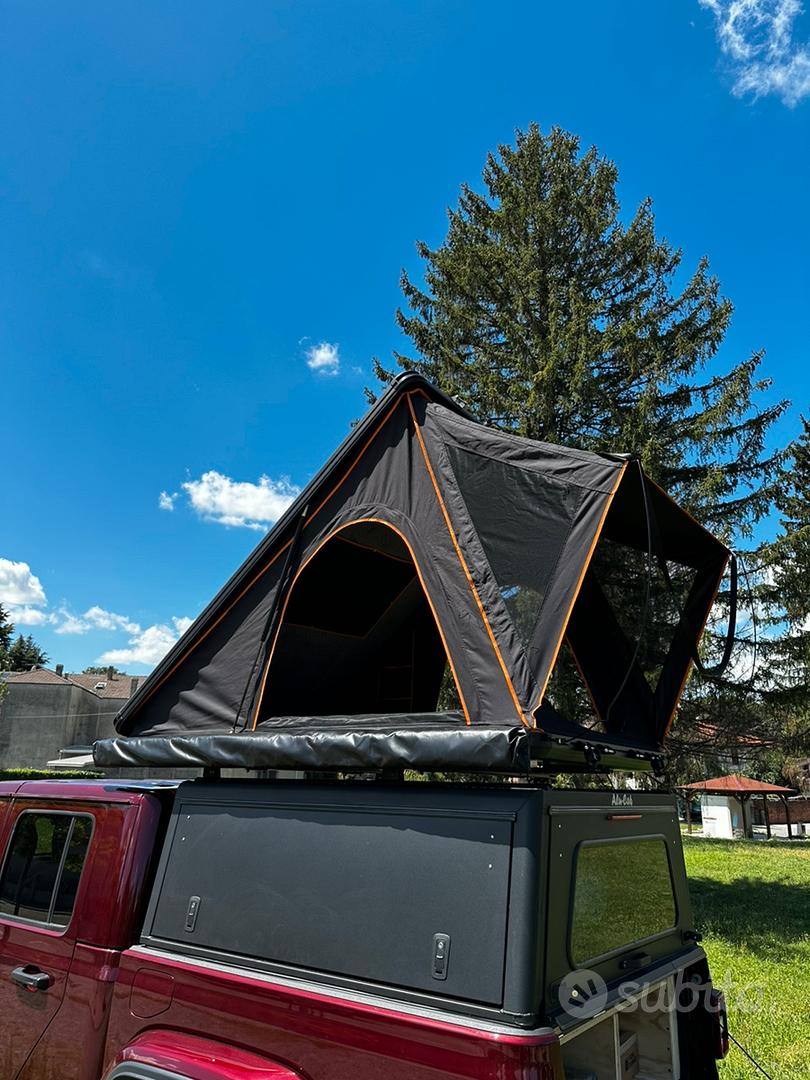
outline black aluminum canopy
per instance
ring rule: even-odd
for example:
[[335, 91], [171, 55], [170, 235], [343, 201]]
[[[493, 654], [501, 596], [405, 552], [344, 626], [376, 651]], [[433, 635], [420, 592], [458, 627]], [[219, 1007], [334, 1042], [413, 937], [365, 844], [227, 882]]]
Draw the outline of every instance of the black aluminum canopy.
[[[408, 374], [396, 380], [128, 703], [115, 721], [120, 738], [96, 744], [98, 764], [234, 764], [248, 767], [353, 768], [393, 765], [432, 768], [523, 768], [541, 738], [594, 740], [596, 733], [565, 721], [543, 700], [564, 640], [571, 649], [593, 702], [601, 741], [641, 754], [657, 753], [662, 747], [730, 552], [644, 475], [637, 459], [595, 454], [517, 437], [482, 426], [418, 375]], [[605, 540], [646, 553], [653, 530], [659, 560], [691, 569], [691, 586], [656, 686], [652, 688], [634, 660], [634, 643], [621, 631], [593, 562], [598, 543]], [[460, 712], [435, 712], [446, 667], [456, 687]]]

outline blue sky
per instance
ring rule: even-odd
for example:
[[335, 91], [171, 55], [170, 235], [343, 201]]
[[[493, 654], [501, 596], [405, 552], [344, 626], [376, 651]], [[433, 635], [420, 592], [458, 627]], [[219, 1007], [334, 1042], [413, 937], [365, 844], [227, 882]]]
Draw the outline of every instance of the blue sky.
[[566, 3], [392, 0], [86, 3], [75, 5], [7, 0], [0, 16], [0, 390], [4, 468], [0, 488], [0, 600], [14, 609], [16, 623], [70, 670], [108, 659], [133, 672], [146, 672], [245, 557], [295, 488], [304, 484], [363, 411], [371, 357], [404, 347], [394, 322], [400, 268], [419, 273], [414, 241], [440, 242], [461, 182], [478, 180], [486, 152], [532, 121], [568, 128], [618, 162], [625, 212], [651, 194], [661, 233], [683, 248], [688, 267], [705, 253], [737, 309], [722, 355], [726, 364], [766, 347], [765, 371], [775, 383], [763, 400], [787, 396], [794, 404], [776, 436], [787, 439], [810, 408], [807, 371], [810, 226], [810, 21], [794, 0], [746, 0], [742, 10], [722, 0], [674, 0]]

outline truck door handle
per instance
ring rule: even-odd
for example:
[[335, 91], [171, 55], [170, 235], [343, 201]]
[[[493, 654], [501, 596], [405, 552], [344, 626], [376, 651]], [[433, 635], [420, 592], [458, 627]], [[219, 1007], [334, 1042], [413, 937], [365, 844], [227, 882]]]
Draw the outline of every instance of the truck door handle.
[[27, 991], [33, 993], [47, 990], [52, 982], [52, 977], [33, 965], [27, 965], [12, 970], [10, 978], [17, 984], [22, 987]]

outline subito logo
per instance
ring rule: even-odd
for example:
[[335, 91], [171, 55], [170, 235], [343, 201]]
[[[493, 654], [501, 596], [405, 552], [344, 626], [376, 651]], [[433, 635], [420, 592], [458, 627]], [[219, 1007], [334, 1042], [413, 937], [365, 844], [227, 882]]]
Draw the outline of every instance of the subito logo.
[[599, 974], [590, 970], [584, 969], [569, 973], [559, 984], [558, 998], [561, 1008], [570, 1016], [579, 1020], [591, 1018], [601, 1012], [606, 1006], [608, 995], [606, 983]]

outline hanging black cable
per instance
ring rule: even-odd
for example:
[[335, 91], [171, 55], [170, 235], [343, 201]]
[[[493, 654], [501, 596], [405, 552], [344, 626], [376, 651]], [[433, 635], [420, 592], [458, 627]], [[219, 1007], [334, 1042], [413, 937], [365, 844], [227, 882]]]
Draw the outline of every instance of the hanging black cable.
[[739, 1042], [729, 1031], [728, 1037], [758, 1070], [769, 1080], [774, 1080], [771, 1076], [764, 1068]]
[[[719, 678], [728, 667], [737, 631], [738, 573], [737, 568], [738, 556], [732, 551], [729, 558], [729, 614], [723, 653], [719, 662], [712, 667], [706, 667], [701, 659], [698, 650], [698, 641], [701, 635], [695, 630], [685, 610], [680, 612], [680, 617], [686, 624], [692, 636], [691, 658], [694, 664], [704, 678]], [[666, 561], [659, 545], [658, 552], [658, 560], [664, 582], [677, 603], [678, 599]]]
[[[728, 667], [735, 642], [738, 604], [738, 555], [732, 551], [729, 560], [729, 616], [723, 652], [719, 663], [710, 668], [706, 668], [701, 659], [698, 650], [698, 642], [701, 635], [694, 627], [685, 611], [681, 612], [680, 617], [691, 633], [691, 657], [699, 672], [706, 678], [719, 679]], [[654, 513], [652, 517], [654, 540], [659, 566], [667, 588], [677, 606], [681, 606], [675, 590], [663, 551], [663, 546]]]
[[[680, 603], [669, 572], [661, 538], [650, 497], [647, 482], [640, 459], [636, 457], [641, 485], [644, 510], [647, 543], [645, 593], [639, 632], [631, 659], [617, 690], [607, 708], [604, 717], [605, 726], [608, 727], [611, 712], [624, 690], [637, 662], [642, 642], [648, 626], [653, 570], [653, 558], [655, 554], [668, 591], [680, 608]], [[680, 616], [692, 634], [692, 659], [703, 676], [712, 679], [719, 679], [728, 667], [735, 642], [738, 604], [738, 556], [732, 551], [729, 562], [729, 616], [722, 657], [717, 665], [707, 669], [699, 655], [697, 645], [699, 635], [694, 630], [686, 613], [682, 611]], [[752, 616], [754, 623], [754, 648], [756, 651], [756, 617], [752, 603]], [[746, 574], [746, 581], [750, 593], [750, 585]]]
[[286, 596], [292, 576], [293, 565], [297, 558], [301, 535], [308, 515], [308, 506], [305, 506], [299, 515], [295, 530], [289, 546], [274, 598], [268, 611], [258, 648], [243, 691], [242, 697], [234, 718], [232, 733], [236, 731], [248, 691], [253, 683], [253, 689], [249, 705], [242, 726], [242, 731], [247, 727], [255, 702], [259, 680], [254, 678], [261, 657], [260, 671], [264, 669], [267, 657], [268, 643], [273, 640], [283, 601]]
[[703, 676], [708, 678], [717, 679], [722, 676], [729, 664], [736, 636], [737, 607], [738, 603], [738, 557], [733, 551], [730, 556], [729, 565], [730, 578], [729, 587], [729, 616], [723, 654], [718, 664], [710, 668], [706, 668], [701, 661], [696, 644], [693, 653], [693, 659], [698, 669]]

